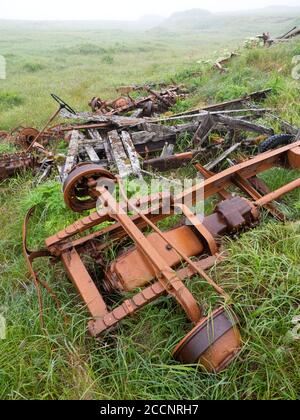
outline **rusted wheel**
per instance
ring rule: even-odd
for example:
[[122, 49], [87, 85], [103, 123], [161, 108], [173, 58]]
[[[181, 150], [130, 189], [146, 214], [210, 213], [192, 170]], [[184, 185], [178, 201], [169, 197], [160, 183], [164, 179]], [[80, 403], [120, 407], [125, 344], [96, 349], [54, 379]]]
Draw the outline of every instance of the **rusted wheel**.
[[8, 133], [5, 131], [0, 131], [0, 141], [2, 139], [6, 139], [8, 137]]
[[37, 136], [39, 135], [39, 131], [34, 128], [29, 127], [21, 130], [20, 131], [18, 134], [17, 139], [20, 143], [22, 146], [27, 147], [31, 145], [34, 141]]
[[64, 184], [64, 200], [67, 206], [72, 210], [79, 213], [96, 208], [98, 196], [95, 193], [94, 187], [91, 187], [91, 183], [94, 181], [98, 182], [101, 179], [115, 180], [115, 176], [97, 164], [83, 163], [74, 168], [68, 177]]
[[93, 112], [95, 112], [99, 110], [103, 104], [103, 103], [100, 98], [96, 97], [95, 97], [90, 101], [89, 105], [92, 109]]
[[219, 308], [208, 318], [203, 319], [178, 345], [175, 349], [173, 354], [175, 359], [180, 363], [188, 365], [200, 364], [209, 372], [217, 373], [224, 370], [233, 360], [241, 349], [241, 337], [237, 325], [237, 320], [233, 313], [227, 312], [223, 308]]

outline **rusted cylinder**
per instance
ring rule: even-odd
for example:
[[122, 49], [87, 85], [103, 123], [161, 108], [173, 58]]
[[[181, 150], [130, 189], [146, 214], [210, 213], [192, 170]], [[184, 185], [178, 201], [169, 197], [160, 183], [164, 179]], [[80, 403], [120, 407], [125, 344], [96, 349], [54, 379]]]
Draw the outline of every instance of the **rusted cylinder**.
[[192, 365], [199, 364], [205, 368], [208, 372], [218, 373], [224, 370], [235, 358], [239, 352], [242, 346], [241, 337], [237, 325], [237, 320], [235, 316], [231, 311], [227, 311], [223, 308], [219, 308], [208, 318], [203, 319], [178, 345], [175, 349], [173, 353], [174, 358], [179, 362], [186, 365]]
[[256, 201], [255, 205], [262, 207], [270, 203], [271, 202], [280, 198], [284, 195], [300, 187], [300, 178], [298, 178], [298, 179], [269, 194]]

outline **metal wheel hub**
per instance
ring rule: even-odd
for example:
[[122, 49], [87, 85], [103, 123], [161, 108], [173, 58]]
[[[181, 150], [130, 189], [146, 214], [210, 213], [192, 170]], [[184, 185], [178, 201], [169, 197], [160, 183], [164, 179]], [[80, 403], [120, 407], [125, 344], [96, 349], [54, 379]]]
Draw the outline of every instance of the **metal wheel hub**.
[[225, 311], [223, 307], [215, 310], [210, 318], [203, 319], [178, 345], [175, 349], [173, 355], [176, 360], [184, 364], [202, 364], [208, 371], [217, 373], [225, 369], [233, 360], [241, 348], [241, 339], [240, 334], [237, 328], [237, 320], [233, 313]]
[[68, 208], [79, 213], [96, 208], [98, 198], [94, 188], [89, 185], [91, 181], [99, 182], [100, 179], [104, 179], [115, 180], [115, 177], [110, 172], [95, 164], [88, 163], [84, 163], [75, 167], [66, 180], [63, 188], [64, 192], [64, 200]]

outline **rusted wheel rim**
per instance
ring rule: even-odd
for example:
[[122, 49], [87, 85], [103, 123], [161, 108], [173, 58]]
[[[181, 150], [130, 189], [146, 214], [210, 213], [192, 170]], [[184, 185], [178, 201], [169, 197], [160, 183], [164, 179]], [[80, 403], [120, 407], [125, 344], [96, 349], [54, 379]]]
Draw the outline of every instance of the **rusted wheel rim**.
[[93, 112], [95, 112], [101, 108], [101, 102], [100, 98], [96, 97], [98, 98], [93, 98], [91, 102], [90, 101], [90, 105], [91, 107]]
[[227, 311], [223, 308], [219, 308], [208, 318], [203, 319], [178, 345], [175, 349], [173, 354], [175, 359], [183, 364], [190, 365], [201, 364], [207, 371], [217, 373], [223, 370], [235, 359], [241, 348], [241, 337], [237, 326], [238, 320], [231, 311]]
[[5, 131], [0, 131], [0, 139], [4, 139], [8, 137], [8, 133]]
[[111, 180], [115, 180], [115, 176], [100, 166], [95, 164], [85, 163], [77, 166], [69, 175], [64, 185], [64, 200], [68, 208], [75, 212], [79, 213], [96, 208], [97, 202], [97, 196], [93, 194], [93, 190], [88, 185], [91, 180], [97, 181], [102, 178]]
[[38, 135], [39, 133], [39, 131], [33, 128], [29, 127], [21, 130], [18, 135], [18, 139], [22, 145], [27, 146], [31, 145], [32, 143]]

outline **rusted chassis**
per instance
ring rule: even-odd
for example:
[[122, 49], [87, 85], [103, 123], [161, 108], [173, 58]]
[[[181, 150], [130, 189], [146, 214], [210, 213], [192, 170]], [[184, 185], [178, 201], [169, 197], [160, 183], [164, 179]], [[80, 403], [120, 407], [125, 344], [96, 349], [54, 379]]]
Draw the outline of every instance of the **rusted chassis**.
[[[69, 278], [76, 288], [90, 314], [89, 330], [92, 336], [96, 337], [116, 327], [121, 321], [162, 296], [167, 294], [173, 297], [183, 309], [194, 326], [193, 330], [179, 343], [174, 352], [175, 359], [186, 364], [201, 364], [207, 371], [220, 372], [235, 358], [241, 347], [241, 339], [236, 318], [227, 304], [229, 300], [227, 294], [206, 274], [206, 270], [222, 259], [219, 254], [219, 240], [222, 236], [231, 234], [253, 226], [259, 222], [260, 207], [264, 207], [275, 215], [279, 214], [271, 202], [300, 186], [300, 178], [274, 192], [269, 192], [263, 197], [248, 180], [273, 167], [277, 166], [300, 168], [300, 142], [294, 144], [259, 156], [216, 175], [203, 171], [206, 179], [203, 184], [197, 185], [177, 196], [171, 198], [172, 210], [180, 208], [187, 222], [169, 232], [161, 232], [157, 227], [157, 222], [169, 216], [163, 214], [164, 198], [170, 198], [162, 194], [157, 196], [157, 212], [145, 215], [139, 211], [141, 204], [149, 202], [150, 196], [119, 206], [107, 190], [99, 187], [95, 192], [103, 204], [103, 212], [93, 214], [79, 221], [46, 240], [47, 252], [63, 262]], [[208, 317], [204, 316], [201, 306], [185, 285], [185, 279], [199, 276], [215, 289], [217, 293], [225, 299], [224, 304]], [[111, 311], [87, 269], [82, 258], [84, 254], [89, 254], [105, 273], [102, 286], [108, 293], [117, 291], [121, 293], [139, 291], [134, 297], [125, 300], [120, 306]], [[201, 188], [206, 199], [216, 194], [220, 195], [222, 199], [212, 215], [205, 217], [202, 223], [186, 204], [192, 205]], [[117, 241], [118, 243], [129, 237], [135, 245], [121, 254], [107, 267], [103, 261], [103, 251]], [[238, 196], [232, 196], [227, 189], [232, 186], [239, 188], [249, 199]], [[135, 212], [135, 216], [128, 216], [124, 209], [126, 204]], [[33, 259], [26, 250], [26, 257], [31, 273]], [[113, 222], [107, 228], [100, 227], [105, 222]], [[149, 236], [144, 233], [149, 227], [153, 230]], [[99, 231], [89, 231], [99, 225]], [[103, 177], [107, 177], [107, 173], [103, 172]], [[26, 244], [26, 233], [23, 242]]]
[[0, 181], [7, 179], [13, 176], [22, 171], [30, 169], [34, 169], [36, 167], [37, 163], [36, 159], [29, 153], [18, 153], [16, 154], [6, 154], [0, 156]]

